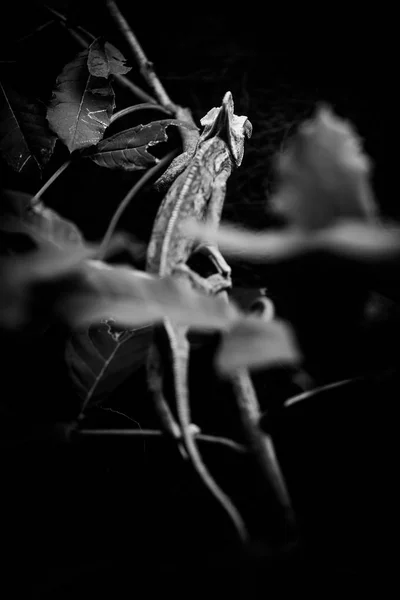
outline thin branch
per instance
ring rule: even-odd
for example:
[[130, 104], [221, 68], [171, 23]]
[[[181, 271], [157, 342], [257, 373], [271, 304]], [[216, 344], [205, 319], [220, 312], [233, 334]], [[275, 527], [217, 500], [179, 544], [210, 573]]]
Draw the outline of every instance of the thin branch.
[[[63, 24], [67, 24], [68, 20], [66, 16], [53, 8], [47, 5], [44, 5], [44, 8], [49, 11], [52, 15], [56, 16], [58, 20], [62, 22]], [[84, 28], [78, 25], [74, 28], [82, 33], [92, 41], [97, 37]], [[70, 25], [67, 26], [70, 27]]]
[[154, 92], [157, 99], [161, 105], [175, 113], [177, 109], [176, 105], [172, 102], [162, 84], [158, 78], [154, 70], [153, 65], [147, 58], [143, 50], [136, 37], [132, 31], [128, 23], [116, 4], [113, 0], [107, 0], [106, 2], [109, 12], [126, 40], [139, 66], [142, 76]]
[[16, 40], [15, 44], [19, 44], [34, 36], [48, 27], [55, 23], [55, 19], [52, 19], [39, 26], [33, 31], [26, 35]]
[[157, 105], [157, 101], [143, 90], [139, 87], [135, 85], [132, 81], [123, 75], [117, 74], [113, 76], [115, 81], [122, 87], [124, 87], [134, 94], [138, 98], [142, 101]]
[[357, 377], [352, 379], [346, 379], [335, 382], [321, 386], [319, 386], [296, 395], [289, 398], [284, 402], [284, 407], [287, 408], [300, 402], [307, 400], [316, 396], [321, 393], [343, 386], [349, 383], [357, 380]]
[[[141, 429], [80, 429], [75, 432], [78, 436], [89, 437], [141, 437], [155, 437], [166, 438], [165, 434], [161, 430]], [[194, 434], [197, 441], [210, 443], [225, 446], [241, 454], [247, 454], [247, 449], [242, 445], [228, 438], [202, 434]]]
[[31, 202], [32, 206], [36, 206], [40, 203], [40, 199], [42, 195], [63, 172], [70, 165], [73, 160], [69, 159], [62, 164], [59, 168], [49, 179], [39, 190], [33, 197]]
[[142, 188], [157, 172], [166, 167], [179, 152], [178, 150], [174, 150], [161, 159], [158, 163], [148, 170], [143, 176], [129, 191], [120, 203], [111, 220], [104, 236], [99, 250], [98, 259], [101, 260], [107, 251], [108, 246], [112, 237], [118, 221], [132, 199]]

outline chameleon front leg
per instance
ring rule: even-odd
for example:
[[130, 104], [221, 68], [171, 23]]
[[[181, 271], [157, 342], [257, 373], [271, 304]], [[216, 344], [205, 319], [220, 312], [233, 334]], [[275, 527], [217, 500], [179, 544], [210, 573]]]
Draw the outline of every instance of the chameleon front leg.
[[174, 268], [173, 275], [177, 277], [181, 277], [189, 281], [192, 286], [198, 291], [208, 294], [214, 295], [231, 288], [231, 279], [219, 273], [217, 273], [206, 278], [203, 277], [194, 271], [185, 263], [178, 263]]
[[218, 273], [230, 281], [231, 279], [231, 274], [232, 270], [217, 247], [210, 243], [203, 243], [195, 248], [194, 252], [202, 254], [209, 258], [214, 265]]
[[[206, 209], [204, 217], [208, 225], [218, 230], [226, 194], [226, 181], [230, 173], [230, 169], [226, 168], [214, 182], [212, 187], [211, 196]], [[214, 265], [218, 272], [231, 281], [231, 268], [215, 244], [203, 242], [196, 247], [195, 252], [201, 253], [207, 256]]]

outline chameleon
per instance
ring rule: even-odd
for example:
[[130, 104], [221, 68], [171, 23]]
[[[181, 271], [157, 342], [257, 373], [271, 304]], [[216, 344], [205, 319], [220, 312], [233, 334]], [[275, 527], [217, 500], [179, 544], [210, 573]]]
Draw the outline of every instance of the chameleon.
[[[247, 117], [235, 115], [232, 93], [228, 91], [223, 98], [221, 106], [212, 108], [200, 121], [203, 128], [194, 152], [183, 172], [173, 182], [161, 203], [154, 222], [146, 257], [146, 272], [163, 277], [170, 276], [182, 278], [195, 288], [211, 295], [231, 288], [231, 269], [215, 246], [208, 244], [199, 245], [194, 239], [182, 233], [181, 226], [187, 218], [206, 221], [217, 228], [219, 223], [225, 198], [227, 181], [233, 169], [240, 166], [243, 158], [245, 140], [251, 137], [253, 127]], [[153, 395], [156, 409], [164, 427], [171, 436], [180, 441], [180, 449], [183, 456], [187, 456], [205, 485], [223, 507], [232, 520], [242, 540], [247, 538], [246, 527], [239, 513], [228, 496], [221, 490], [207, 469], [197, 448], [194, 429], [191, 423], [187, 380], [190, 346], [187, 338], [188, 328], [165, 319], [162, 334], [167, 341], [172, 357], [173, 385], [179, 426], [164, 398], [164, 386], [162, 349], [157, 332], [149, 354], [147, 367], [149, 387]], [[200, 252], [208, 256], [216, 268], [216, 273], [207, 278], [203, 278], [189, 267], [187, 263], [194, 252]]]
[[[203, 242], [199, 246], [193, 238], [183, 232], [181, 226], [188, 218], [207, 221], [209, 227], [218, 228], [226, 192], [226, 183], [233, 169], [241, 165], [244, 153], [244, 142], [252, 135], [252, 126], [247, 117], [235, 115], [232, 94], [227, 91], [220, 107], [211, 109], [201, 121], [204, 128], [187, 167], [171, 186], [160, 207], [155, 220], [147, 254], [147, 271], [160, 276], [184, 277], [196, 288], [210, 294], [219, 294], [229, 304], [228, 290], [232, 287], [231, 270], [215, 245]], [[164, 340], [157, 336], [149, 354], [148, 367], [149, 387], [153, 393], [157, 411], [166, 431], [178, 441], [181, 454], [189, 459], [206, 486], [223, 507], [232, 520], [242, 540], [246, 540], [248, 535], [242, 519], [236, 508], [213, 479], [203, 462], [196, 445], [194, 427], [191, 423], [187, 379], [189, 355], [189, 343], [187, 339], [187, 329], [166, 319], [163, 326]], [[259, 425], [261, 414], [249, 371], [242, 369], [231, 379], [242, 422], [250, 447], [285, 513], [287, 521], [294, 523], [290, 500], [275, 454], [271, 438], [262, 431]], [[173, 384], [178, 420], [177, 424], [164, 397], [162, 347], [166, 337], [172, 356]], [[203, 279], [186, 264], [195, 251], [205, 253], [215, 265], [217, 273]], [[264, 311], [260, 318], [268, 319], [272, 317], [268, 311]]]

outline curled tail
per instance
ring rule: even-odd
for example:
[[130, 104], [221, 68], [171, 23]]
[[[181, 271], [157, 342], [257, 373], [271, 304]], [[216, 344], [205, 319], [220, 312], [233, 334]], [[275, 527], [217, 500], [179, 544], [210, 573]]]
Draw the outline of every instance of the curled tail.
[[211, 475], [203, 461], [192, 432], [187, 382], [189, 347], [185, 332], [181, 332], [170, 323], [166, 321], [165, 325], [172, 349], [174, 383], [177, 407], [177, 413], [185, 448], [194, 468], [205, 485], [216, 499], [228, 515], [235, 527], [242, 542], [248, 541], [248, 533], [244, 522], [239, 512], [229, 497], [225, 494]]

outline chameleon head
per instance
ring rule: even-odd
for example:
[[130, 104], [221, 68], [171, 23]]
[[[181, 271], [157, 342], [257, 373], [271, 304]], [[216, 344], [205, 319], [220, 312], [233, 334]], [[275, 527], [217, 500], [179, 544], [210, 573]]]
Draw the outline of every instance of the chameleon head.
[[234, 114], [234, 104], [232, 94], [229, 90], [224, 96], [221, 107], [213, 108], [200, 120], [204, 128], [199, 141], [200, 143], [213, 137], [219, 137], [225, 140], [231, 153], [234, 162], [236, 166], [240, 166], [244, 153], [244, 141], [252, 136], [252, 125], [246, 116], [238, 116]]

